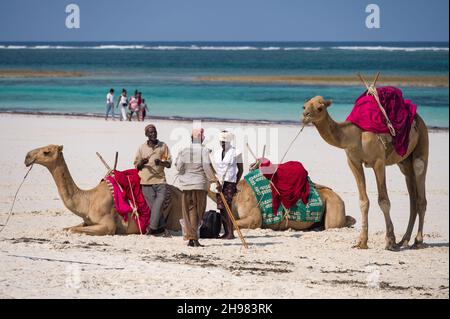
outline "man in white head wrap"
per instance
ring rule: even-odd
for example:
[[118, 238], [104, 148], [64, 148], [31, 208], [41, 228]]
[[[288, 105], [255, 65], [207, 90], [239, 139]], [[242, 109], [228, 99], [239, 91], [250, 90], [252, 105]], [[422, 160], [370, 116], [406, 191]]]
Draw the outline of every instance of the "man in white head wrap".
[[[215, 151], [214, 155], [213, 164], [220, 182], [222, 184], [222, 188], [218, 187], [218, 191], [223, 193], [226, 200], [230, 208], [231, 208], [232, 199], [237, 190], [236, 186], [243, 174], [243, 166], [242, 155], [240, 151], [231, 145], [231, 143], [234, 139], [234, 135], [230, 132], [226, 131], [222, 131], [219, 135], [219, 142], [221, 147]], [[224, 204], [219, 194], [217, 194], [217, 208], [220, 210], [222, 223], [224, 228], [224, 234], [219, 238], [226, 239], [233, 239], [234, 237], [232, 222], [226, 211]]]

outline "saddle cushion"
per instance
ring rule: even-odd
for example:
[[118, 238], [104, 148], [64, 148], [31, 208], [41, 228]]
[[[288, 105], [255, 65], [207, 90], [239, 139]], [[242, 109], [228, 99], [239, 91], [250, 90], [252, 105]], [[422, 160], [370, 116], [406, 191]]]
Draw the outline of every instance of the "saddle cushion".
[[135, 208], [137, 210], [139, 217], [135, 216], [133, 217], [142, 233], [145, 234], [150, 221], [150, 215], [151, 213], [150, 208], [144, 198], [140, 185], [140, 178], [136, 169], [131, 169], [121, 172], [116, 170], [111, 173], [113, 174], [105, 178], [106, 181], [110, 189], [114, 199], [114, 204], [117, 211], [127, 223], [128, 219], [128, 214], [132, 213]]
[[[412, 124], [416, 114], [417, 106], [410, 101], [403, 99], [402, 91], [397, 88], [388, 86], [377, 88], [377, 92], [381, 103], [385, 111], [395, 130], [395, 136], [393, 136], [393, 145], [395, 150], [400, 156], [404, 156], [407, 151], [409, 143], [409, 136]], [[386, 120], [374, 97], [366, 94], [367, 90], [357, 99], [353, 108], [346, 120], [353, 123], [364, 131], [380, 134], [390, 133], [387, 124]]]
[[[246, 181], [251, 187], [259, 204], [263, 221], [263, 225], [267, 225], [279, 223], [285, 218], [283, 205], [279, 205], [277, 209], [277, 214], [274, 213], [273, 208], [272, 189], [268, 179], [266, 179], [259, 169], [251, 172], [244, 177]], [[315, 222], [320, 222], [322, 219], [324, 211], [324, 205], [317, 190], [314, 185], [308, 176], [307, 180], [309, 191], [306, 205], [301, 198], [289, 208], [286, 208], [288, 212], [287, 218], [292, 221]]]

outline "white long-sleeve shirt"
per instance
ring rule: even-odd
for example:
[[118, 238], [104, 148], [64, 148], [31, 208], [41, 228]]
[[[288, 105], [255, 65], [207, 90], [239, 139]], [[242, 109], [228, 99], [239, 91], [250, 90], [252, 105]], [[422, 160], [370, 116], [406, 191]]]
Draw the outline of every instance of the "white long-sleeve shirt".
[[237, 180], [238, 167], [237, 164], [242, 162], [242, 155], [240, 151], [233, 146], [229, 146], [225, 151], [224, 157], [222, 160], [222, 153], [223, 149], [222, 148], [215, 150], [213, 160], [213, 164], [216, 171], [218, 177], [221, 183], [226, 182], [230, 182], [235, 183]]

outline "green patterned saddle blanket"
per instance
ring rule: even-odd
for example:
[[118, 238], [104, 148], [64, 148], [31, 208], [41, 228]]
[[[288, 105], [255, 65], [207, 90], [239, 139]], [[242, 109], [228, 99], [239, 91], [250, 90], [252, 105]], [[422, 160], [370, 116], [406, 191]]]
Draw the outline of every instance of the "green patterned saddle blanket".
[[[244, 177], [246, 181], [251, 187], [254, 192], [262, 214], [263, 225], [267, 225], [279, 223], [283, 220], [285, 213], [284, 209], [282, 205], [278, 208], [277, 215], [273, 214], [272, 201], [272, 192], [269, 181], [264, 176], [259, 169], [251, 172]], [[324, 207], [323, 202], [317, 190], [308, 176], [310, 191], [306, 206], [300, 198], [297, 203], [288, 210], [288, 219], [293, 221], [314, 222], [320, 222], [324, 212]]]

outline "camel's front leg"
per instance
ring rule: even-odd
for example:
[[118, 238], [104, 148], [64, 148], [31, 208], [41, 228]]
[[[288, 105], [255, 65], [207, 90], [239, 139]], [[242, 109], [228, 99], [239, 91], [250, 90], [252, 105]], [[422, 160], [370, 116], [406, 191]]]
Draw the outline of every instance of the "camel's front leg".
[[72, 229], [82, 227], [87, 225], [83, 222], [83, 223], [70, 227], [63, 228], [63, 231], [72, 231]]
[[368, 222], [369, 200], [366, 191], [366, 187], [364, 171], [362, 165], [361, 161], [353, 160], [347, 157], [348, 164], [355, 178], [357, 184], [359, 195], [359, 199], [360, 209], [362, 217], [362, 223], [360, 235], [358, 243], [352, 247], [362, 249], [367, 249], [368, 233]]
[[[248, 229], [253, 229], [260, 228], [262, 225], [262, 219], [260, 209], [257, 207], [255, 207], [251, 209], [249, 213], [245, 215], [242, 219], [238, 219], [237, 218], [236, 223], [239, 228]], [[242, 216], [243, 214], [241, 213], [238, 215]]]
[[87, 226], [83, 226], [71, 228], [70, 231], [74, 233], [79, 233], [96, 236], [110, 235], [114, 235], [115, 234], [116, 226], [112, 217], [105, 217], [100, 220], [98, 224]]
[[390, 208], [391, 206], [387, 191], [385, 173], [385, 163], [380, 160], [375, 163], [374, 168], [376, 179], [378, 191], [378, 202], [381, 209], [384, 215], [386, 226], [386, 249], [392, 251], [399, 250], [395, 240], [394, 228], [390, 216]]
[[98, 225], [84, 226], [85, 227], [72, 228], [70, 231], [74, 233], [80, 233], [95, 236], [112, 235], [114, 234], [108, 226], [101, 224], [96, 224]]
[[338, 228], [345, 227], [347, 223], [345, 212], [345, 205], [343, 201], [339, 196], [339, 195], [334, 192], [328, 188], [323, 188], [318, 191], [321, 197], [325, 204], [325, 221], [324, 223], [325, 229]]

